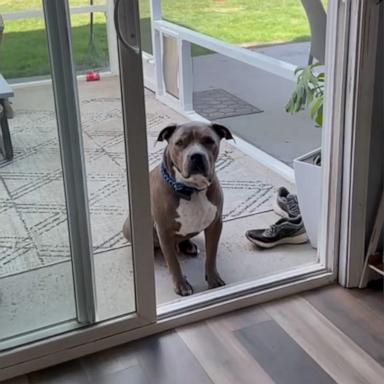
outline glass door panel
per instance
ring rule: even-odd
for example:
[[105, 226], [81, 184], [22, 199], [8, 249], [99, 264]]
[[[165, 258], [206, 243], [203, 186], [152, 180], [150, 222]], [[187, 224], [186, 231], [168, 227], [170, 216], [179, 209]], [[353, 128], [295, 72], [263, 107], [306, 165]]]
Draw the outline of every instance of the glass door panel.
[[[125, 0], [118, 1], [119, 38], [125, 41], [118, 44], [121, 76], [103, 79], [98, 82], [76, 81], [67, 0], [44, 0], [44, 7], [53, 84], [17, 87], [12, 105], [16, 115], [10, 122], [15, 154], [13, 161], [0, 160], [0, 349], [2, 350], [83, 326], [130, 314], [130, 318], [122, 319], [125, 330], [155, 320], [155, 308], [152, 231], [149, 206], [148, 166], [140, 36], [137, 1]], [[131, 229], [124, 237], [122, 229], [126, 221]], [[80, 342], [76, 337], [68, 337], [73, 346]], [[98, 332], [88, 332], [90, 340], [98, 337]], [[7, 357], [18, 353], [8, 349]]]
[[131, 242], [125, 238], [122, 231], [123, 225], [129, 214], [129, 198], [125, 146], [124, 128], [119, 77], [115, 76], [95, 82], [87, 82], [83, 80], [78, 80], [79, 100], [84, 148], [84, 154], [90, 216], [90, 223], [95, 272], [97, 299], [97, 315], [99, 320], [117, 316], [135, 311], [134, 278]]
[[[292, 115], [286, 112], [286, 106], [296, 86], [296, 65], [305, 66], [311, 57], [311, 39], [309, 17], [300, 1], [273, 2], [231, 1], [161, 1], [151, 1], [156, 13], [153, 21], [154, 33], [154, 45], [157, 73], [156, 93], [161, 101], [172, 107], [178, 107], [187, 118], [215, 122], [228, 127], [236, 138], [236, 143], [222, 143], [217, 165], [217, 174], [222, 186], [224, 195], [223, 216], [223, 228], [218, 251], [218, 267], [226, 284], [249, 284], [306, 269], [320, 267], [316, 242], [306, 242], [305, 236], [295, 246], [273, 247], [265, 251], [253, 246], [245, 234], [252, 229], [266, 229], [278, 222], [280, 217], [273, 209], [277, 191], [284, 194], [300, 195], [299, 186], [295, 186], [293, 160], [321, 146], [322, 131], [312, 121], [308, 110]], [[197, 259], [185, 261], [183, 269], [186, 276], [194, 276], [196, 282], [190, 281], [196, 292], [206, 290], [202, 263], [197, 263]], [[173, 294], [164, 277], [158, 273], [158, 304], [187, 300]], [[321, 2], [315, 2], [319, 19], [318, 38], [325, 37], [326, 15]], [[303, 221], [298, 224], [303, 231], [310, 226], [303, 213]], [[320, 196], [320, 178], [314, 183], [316, 196]], [[313, 175], [321, 176], [321, 168], [316, 165]], [[321, 215], [310, 213], [317, 225]], [[321, 198], [317, 197], [318, 204], [314, 209], [321, 209]], [[203, 250], [204, 243], [197, 236], [197, 240]], [[321, 63], [321, 54], [314, 58]], [[309, 164], [315, 156], [308, 156]], [[238, 263], [239, 252], [243, 262]], [[304, 201], [300, 207], [304, 212]], [[266, 249], [269, 245], [261, 242]]]
[[6, 160], [0, 153], [0, 345], [0, 349], [6, 346], [10, 338], [57, 324], [76, 319], [76, 307], [75, 303], [71, 252], [68, 227], [68, 218], [64, 187], [62, 164], [52, 85], [48, 84], [44, 86], [20, 87], [15, 90], [15, 96], [9, 99], [14, 116], [9, 123], [14, 152], [14, 160]]
[[140, 18], [140, 25], [141, 43], [142, 51], [147, 54], [152, 55], [153, 53], [152, 42], [151, 19], [150, 0], [139, 0]]

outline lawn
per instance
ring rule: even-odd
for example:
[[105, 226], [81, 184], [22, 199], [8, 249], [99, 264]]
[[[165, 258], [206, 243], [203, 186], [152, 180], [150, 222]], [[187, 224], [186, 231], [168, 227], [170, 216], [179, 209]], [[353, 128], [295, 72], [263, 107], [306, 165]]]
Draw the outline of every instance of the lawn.
[[230, 43], [237, 44], [257, 45], [261, 44], [305, 40], [309, 39], [309, 29], [304, 10], [299, 0], [171, 0], [163, 0], [163, 17], [178, 24], [185, 26], [210, 36], [218, 38]]
[[[50, 73], [50, 69], [47, 46], [46, 34], [43, 21], [34, 19], [28, 20], [7, 22], [6, 31], [0, 49], [0, 71], [7, 79], [36, 76], [43, 76]], [[108, 66], [108, 54], [105, 21], [104, 16], [100, 15], [95, 20], [94, 30], [96, 51], [88, 47], [89, 37], [89, 17], [85, 16], [74, 16], [72, 26], [73, 51], [77, 70], [82, 71], [89, 68], [100, 68]]]
[[[163, 0], [163, 17], [168, 20], [216, 38], [221, 39], [229, 43], [249, 46], [285, 42], [309, 40], [309, 28], [300, 0]], [[8, 78], [15, 78], [32, 76], [45, 75], [49, 73], [49, 64], [46, 39], [43, 19], [26, 19], [25, 20], [7, 21], [3, 41], [0, 47], [0, 72]], [[105, 22], [105, 15], [99, 12], [95, 17], [95, 41], [96, 50], [89, 47], [89, 15], [76, 15], [71, 18], [73, 34], [73, 48], [76, 65], [78, 70], [84, 70], [90, 68], [102, 68], [108, 66], [108, 53]], [[27, 9], [41, 9], [41, 0], [0, 0], [0, 8], [2, 13], [21, 11]], [[150, 23], [149, 0], [140, 0], [140, 9], [142, 21], [141, 29], [143, 46], [146, 50], [150, 50]], [[71, 6], [87, 5], [89, 0], [69, 0]], [[204, 51], [194, 46], [194, 54], [200, 54]], [[94, 4], [103, 4], [104, 0], [94, 0]]]

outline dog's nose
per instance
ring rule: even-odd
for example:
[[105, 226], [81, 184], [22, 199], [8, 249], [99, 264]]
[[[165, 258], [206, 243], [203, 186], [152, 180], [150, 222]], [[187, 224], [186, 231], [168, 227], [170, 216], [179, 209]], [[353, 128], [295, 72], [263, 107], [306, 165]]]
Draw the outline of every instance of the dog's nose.
[[191, 155], [191, 162], [194, 164], [199, 165], [197, 164], [202, 164], [204, 163], [204, 159], [202, 154], [198, 153], [195, 153]]
[[203, 154], [199, 153], [195, 153], [190, 155], [190, 170], [193, 172], [205, 172], [206, 168], [206, 162]]

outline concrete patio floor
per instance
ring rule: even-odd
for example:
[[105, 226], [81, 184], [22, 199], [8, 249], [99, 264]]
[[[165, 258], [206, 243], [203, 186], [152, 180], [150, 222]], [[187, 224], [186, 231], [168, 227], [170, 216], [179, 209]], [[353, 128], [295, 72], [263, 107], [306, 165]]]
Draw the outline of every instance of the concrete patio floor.
[[[67, 260], [59, 263], [0, 278], [0, 338], [69, 320], [75, 317], [71, 263]], [[317, 252], [309, 244], [277, 247], [269, 250], [258, 250], [243, 237], [245, 229], [265, 227], [276, 221], [278, 217], [271, 211], [225, 222], [218, 257], [218, 268], [227, 284], [231, 285], [268, 276], [302, 266], [317, 263]], [[99, 316], [100, 320], [122, 315], [134, 311], [134, 286], [132, 270], [132, 257], [129, 245], [106, 252], [99, 252], [95, 257], [95, 263]], [[14, 107], [17, 119], [18, 110], [54, 110], [51, 85], [15, 89]], [[79, 82], [80, 100], [96, 98], [120, 98], [120, 89], [117, 77], [104, 79], [94, 83]], [[198, 237], [197, 242], [201, 249], [200, 255], [194, 259], [181, 257], [182, 268], [196, 292], [204, 292], [207, 288], [204, 279], [203, 263], [204, 255], [202, 238]], [[169, 274], [162, 257], [157, 255], [155, 259], [156, 291], [158, 305], [181, 299], [173, 291]], [[153, 103], [147, 101], [147, 111], [148, 119], [153, 119], [155, 112], [161, 115], [161, 124], [171, 121], [181, 122], [186, 119], [169, 108], [158, 103], [157, 111], [153, 111]], [[294, 186], [264, 167], [254, 162], [254, 167], [272, 184], [276, 187], [284, 185], [294, 190]], [[266, 109], [266, 103], [260, 103], [265, 99], [261, 98], [254, 104]], [[19, 161], [18, 156], [22, 156], [22, 148], [17, 148], [19, 152], [14, 161]], [[115, 223], [120, 228], [124, 217]], [[276, 89], [269, 89], [271, 98]], [[24, 164], [20, 159], [20, 172]], [[224, 67], [229, 64], [224, 60]], [[7, 166], [2, 163], [2, 170]], [[269, 114], [273, 114], [272, 107]], [[104, 113], [98, 109], [97, 113]], [[233, 80], [232, 85], [237, 85]]]
[[[237, 135], [268, 154], [292, 167], [293, 159], [321, 146], [321, 129], [315, 127], [307, 110], [294, 115], [285, 112], [285, 107], [295, 87], [295, 83], [277, 76], [242, 63], [219, 54], [212, 54], [193, 58], [193, 69], [194, 91], [201, 91], [213, 88], [222, 89], [264, 111], [259, 113], [220, 119], [222, 123], [230, 127]], [[280, 60], [304, 67], [308, 61], [309, 43], [292, 43], [251, 49], [257, 52], [262, 53]]]

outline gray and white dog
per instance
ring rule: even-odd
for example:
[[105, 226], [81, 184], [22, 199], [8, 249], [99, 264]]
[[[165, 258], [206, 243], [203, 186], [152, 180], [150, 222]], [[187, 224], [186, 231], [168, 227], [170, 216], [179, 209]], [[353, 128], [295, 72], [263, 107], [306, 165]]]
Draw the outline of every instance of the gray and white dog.
[[[182, 272], [177, 257], [178, 253], [182, 253], [192, 256], [199, 254], [196, 246], [190, 239], [203, 231], [205, 235], [206, 254], [205, 269], [205, 276], [209, 289], [225, 285], [217, 270], [216, 263], [217, 250], [222, 228], [222, 220], [223, 196], [221, 187], [215, 171], [215, 165], [219, 152], [220, 143], [222, 139], [233, 139], [231, 132], [224, 126], [217, 124], [207, 124], [199, 122], [192, 122], [184, 124], [168, 126], [161, 131], [157, 139], [159, 141], [167, 141], [162, 163], [150, 172], [151, 207], [154, 226], [154, 233], [155, 247], [160, 247], [172, 276], [176, 293], [183, 296], [193, 294], [193, 289]], [[130, 239], [129, 219], [124, 223], [123, 232], [126, 238]]]

